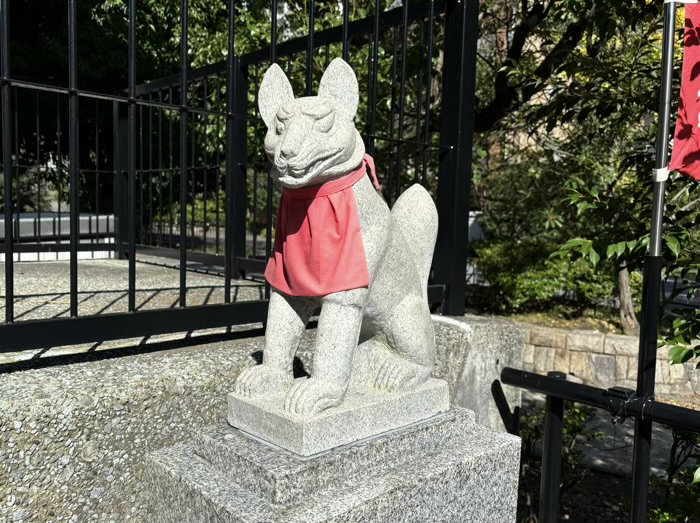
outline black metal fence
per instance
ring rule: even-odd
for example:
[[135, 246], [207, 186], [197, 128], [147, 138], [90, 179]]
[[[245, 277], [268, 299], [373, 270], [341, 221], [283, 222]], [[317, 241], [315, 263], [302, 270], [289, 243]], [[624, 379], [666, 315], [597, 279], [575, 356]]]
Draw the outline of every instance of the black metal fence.
[[[280, 41], [277, 15], [270, 20], [270, 48], [235, 56], [235, 1], [228, 1], [228, 51], [226, 61], [195, 69], [189, 67], [188, 0], [180, 3], [180, 73], [140, 85], [136, 81], [137, 18], [140, 12], [135, 0], [128, 2], [128, 88], [111, 95], [79, 89], [78, 54], [91, 52], [77, 47], [77, 0], [68, 0], [68, 84], [63, 86], [15, 78], [12, 73], [11, 41], [12, 17], [9, 0], [1, 0], [0, 11], [2, 154], [4, 229], [2, 249], [5, 255], [5, 322], [0, 325], [0, 352], [160, 334], [263, 321], [267, 301], [234, 302], [231, 283], [237, 278], [261, 273], [271, 249], [273, 214], [279, 195], [270, 178], [262, 148], [263, 126], [257, 112], [256, 92], [267, 65], [276, 61], [289, 73], [297, 95], [310, 94], [329, 59], [341, 55], [352, 65], [366, 90], [356, 124], [376, 161], [386, 200], [391, 204], [409, 183], [425, 184], [437, 200], [440, 226], [429, 296], [447, 315], [464, 313], [478, 1], [429, 0], [410, 2], [388, 9], [378, 0], [368, 17], [350, 21], [348, 0], [344, 1], [341, 25], [315, 32], [315, 1], [309, 4], [307, 35]], [[15, 256], [18, 252], [67, 251], [70, 259], [70, 319], [25, 320], [15, 317]], [[95, 241], [128, 261], [127, 312], [84, 316], [78, 315], [79, 252], [95, 250]], [[179, 300], [175, 309], [138, 310], [136, 270], [137, 252], [174, 258], [179, 272]], [[204, 306], [188, 306], [188, 261], [222, 268], [224, 303]], [[81, 231], [81, 218], [114, 213], [109, 230]], [[22, 211], [30, 210], [40, 233], [25, 239], [16, 229]], [[33, 152], [27, 153], [25, 125], [35, 126]], [[51, 191], [57, 216], [49, 216], [43, 199]], [[55, 234], [43, 233], [48, 218], [61, 229]], [[278, 13], [278, 2], [271, 1], [271, 13]]]
[[[563, 417], [565, 413], [565, 400], [576, 402], [609, 411], [613, 423], [621, 423], [630, 418], [650, 423], [655, 422], [681, 429], [700, 432], [700, 411], [680, 407], [656, 401], [653, 396], [641, 395], [630, 389], [616, 387], [604, 389], [567, 381], [564, 373], [554, 371], [545, 376], [510, 368], [504, 368], [500, 379], [506, 384], [545, 394], [546, 398], [545, 410], [540, 491], [539, 522], [544, 523], [554, 523], [559, 521], [559, 496], [562, 466]], [[635, 480], [632, 487], [630, 503], [630, 521], [634, 523], [645, 522], [647, 518], [647, 484], [638, 482], [635, 473]], [[643, 468], [648, 476], [650, 463], [646, 462], [635, 462], [635, 468]]]

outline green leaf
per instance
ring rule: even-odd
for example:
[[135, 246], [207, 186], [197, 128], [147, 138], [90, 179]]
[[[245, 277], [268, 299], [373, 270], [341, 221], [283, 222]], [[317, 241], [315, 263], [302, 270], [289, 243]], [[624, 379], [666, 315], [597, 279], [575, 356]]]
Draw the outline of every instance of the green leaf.
[[680, 252], [680, 245], [677, 239], [673, 236], [670, 236], [670, 235], [665, 237], [665, 241], [667, 245], [676, 258], [679, 256]]
[[577, 215], [580, 215], [579, 216], [584, 213], [587, 209], [596, 208], [596, 205], [591, 203], [587, 201], [583, 201], [577, 204]]
[[616, 245], [618, 244], [611, 244], [607, 246], [606, 253], [606, 258], [608, 259], [612, 259], [616, 254]]
[[592, 249], [592, 242], [590, 241], [585, 241], [581, 246], [581, 251], [584, 256], [588, 256]]
[[670, 349], [668, 355], [668, 359], [670, 363], [675, 364], [679, 364], [683, 363], [691, 358], [694, 354], [693, 350], [687, 347], [679, 346], [675, 346]]
[[589, 256], [588, 254], [590, 262], [593, 264], [594, 268], [600, 260], [600, 256], [591, 246]]
[[695, 471], [692, 483], [694, 484], [696, 483], [700, 483], [700, 467]]
[[615, 250], [618, 257], [620, 257], [624, 254], [625, 250], [625, 242], [623, 241], [616, 244], [615, 245]]

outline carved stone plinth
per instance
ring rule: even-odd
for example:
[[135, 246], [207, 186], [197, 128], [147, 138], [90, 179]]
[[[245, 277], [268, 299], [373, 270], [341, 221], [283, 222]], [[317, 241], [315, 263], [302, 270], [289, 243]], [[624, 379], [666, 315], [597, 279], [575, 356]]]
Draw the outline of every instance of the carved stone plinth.
[[228, 420], [231, 425], [250, 434], [301, 456], [310, 456], [331, 449], [406, 426], [432, 417], [449, 410], [449, 390], [446, 381], [431, 378], [416, 389], [386, 394], [372, 387], [359, 387], [350, 389], [341, 405], [312, 416], [300, 416], [286, 412], [284, 408], [285, 396], [258, 397], [250, 398], [231, 393], [228, 397]]
[[454, 408], [448, 412], [408, 427], [308, 458], [301, 457], [251, 437], [224, 423], [207, 429], [190, 445], [173, 447], [150, 454], [145, 480], [151, 498], [149, 520], [157, 523], [310, 522], [491, 522], [514, 522], [516, 512], [520, 440], [514, 436], [493, 431], [475, 423], [471, 411]]

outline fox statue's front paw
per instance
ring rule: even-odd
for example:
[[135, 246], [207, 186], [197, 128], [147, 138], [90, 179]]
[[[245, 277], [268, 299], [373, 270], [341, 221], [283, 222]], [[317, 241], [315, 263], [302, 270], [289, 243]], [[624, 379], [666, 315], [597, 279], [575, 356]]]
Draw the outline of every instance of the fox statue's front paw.
[[312, 415], [339, 404], [342, 400], [347, 388], [335, 383], [317, 378], [312, 377], [299, 382], [288, 392], [285, 403], [285, 410], [290, 413], [301, 415]]
[[266, 395], [270, 396], [281, 395], [287, 392], [293, 382], [293, 376], [291, 371], [286, 371], [274, 368], [264, 364], [262, 364], [244, 370], [238, 377], [235, 382], [234, 387], [235, 392], [241, 395], [249, 397], [252, 396]]
[[391, 392], [399, 390], [407, 390], [412, 389], [422, 384], [429, 378], [432, 369], [406, 360], [399, 357], [388, 357], [382, 365], [377, 375], [375, 382], [375, 387], [386, 392]]

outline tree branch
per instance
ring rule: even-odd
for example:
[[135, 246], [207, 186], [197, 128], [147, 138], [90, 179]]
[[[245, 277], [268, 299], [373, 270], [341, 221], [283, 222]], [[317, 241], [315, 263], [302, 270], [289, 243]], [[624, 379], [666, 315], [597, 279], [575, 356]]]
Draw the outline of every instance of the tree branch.
[[[542, 83], [538, 84], [532, 82], [522, 87], [518, 96], [519, 90], [514, 86], [510, 85], [508, 72], [522, 59], [523, 51], [528, 38], [536, 27], [543, 19], [546, 11], [542, 4], [536, 4], [530, 12], [528, 17], [515, 28], [506, 62], [509, 66], [500, 71], [495, 78], [495, 97], [488, 105], [476, 109], [475, 122], [475, 132], [485, 132], [495, 127], [500, 120], [527, 102], [542, 89]], [[534, 76], [539, 80], [547, 80], [565, 61], [568, 56], [574, 51], [581, 40], [589, 23], [589, 18], [582, 17], [569, 25], [559, 41], [534, 71]]]

